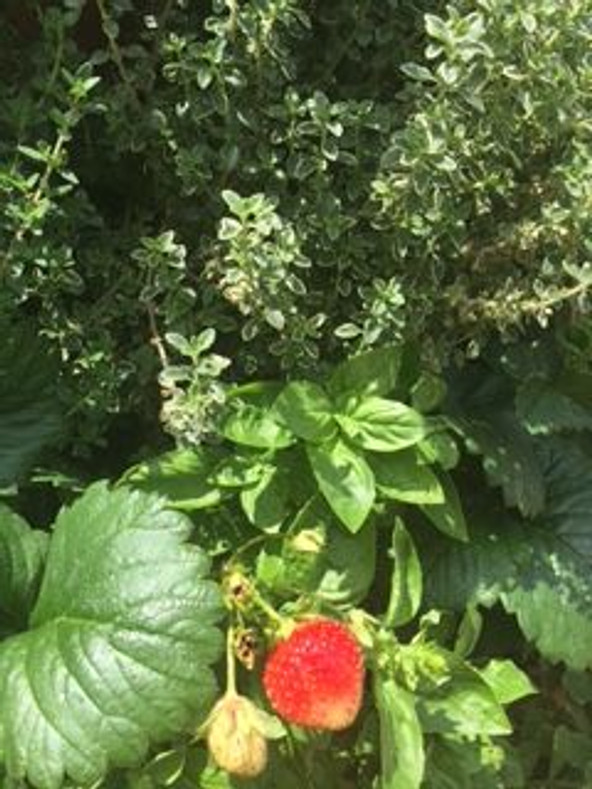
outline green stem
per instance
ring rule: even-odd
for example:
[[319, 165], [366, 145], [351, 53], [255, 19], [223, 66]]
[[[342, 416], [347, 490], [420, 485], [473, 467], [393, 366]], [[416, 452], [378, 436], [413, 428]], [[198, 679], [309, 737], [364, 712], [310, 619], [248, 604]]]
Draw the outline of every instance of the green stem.
[[140, 103], [132, 82], [125, 67], [121, 50], [116, 39], [111, 30], [111, 19], [106, 8], [104, 0], [96, 0], [101, 19], [102, 28], [107, 40], [112, 59], [116, 67], [122, 81], [126, 87], [134, 104], [138, 107]]
[[271, 620], [280, 625], [284, 623], [284, 619], [275, 610], [260, 594], [259, 592], [254, 589], [252, 600]]
[[233, 624], [228, 629], [227, 634], [226, 651], [227, 685], [227, 693], [232, 694], [237, 694], [236, 677], [236, 664], [234, 647], [235, 631]]

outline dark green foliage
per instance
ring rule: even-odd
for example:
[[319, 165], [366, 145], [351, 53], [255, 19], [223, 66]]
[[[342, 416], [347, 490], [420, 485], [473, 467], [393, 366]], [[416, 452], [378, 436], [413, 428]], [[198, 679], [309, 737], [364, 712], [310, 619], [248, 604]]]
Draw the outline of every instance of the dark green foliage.
[[[458, 349], [476, 353], [492, 327], [508, 330], [532, 319], [545, 323], [565, 303], [583, 307], [590, 277], [587, 271], [589, 153], [587, 143], [589, 33], [585, 0], [569, 5], [533, 0], [518, 9], [510, 2], [453, 3], [445, 11], [426, 1], [313, 3], [297, 0], [240, 3], [216, 1], [197, 6], [168, 2], [145, 12], [129, 2], [106, 4], [44, 2], [42, 14], [33, 3], [9, 4], [2, 29], [2, 68], [0, 157], [2, 282], [10, 314], [29, 314], [66, 363], [60, 386], [79, 448], [103, 438], [108, 415], [125, 410], [155, 419], [154, 379], [162, 370], [161, 389], [168, 399], [164, 422], [175, 435], [208, 433], [215, 417], [217, 363], [189, 385], [175, 378], [179, 344], [165, 339], [169, 331], [191, 340], [205, 327], [217, 329], [216, 349], [233, 361], [228, 375], [317, 372], [349, 346], [363, 348], [409, 336], [422, 338], [423, 354], [438, 365]], [[191, 408], [201, 415], [189, 429], [184, 413]]]
[[[220, 588], [204, 576], [210, 567], [224, 594], [229, 624], [257, 642], [238, 674], [242, 690], [263, 706], [256, 675], [277, 623], [228, 596], [228, 568], [244, 576], [285, 618], [323, 614], [348, 621], [365, 649], [369, 681], [364, 707], [354, 727], [335, 738], [276, 726], [267, 772], [240, 786], [409, 789], [581, 789], [591, 783], [592, 527], [592, 335], [589, 294], [592, 281], [591, 0], [331, 0], [22, 0], [4, 0], [0, 13], [0, 470], [0, 770], [0, 787], [49, 789], [101, 781], [114, 789], [238, 787], [209, 760], [193, 729], [215, 698], [210, 666], [219, 656]], [[536, 688], [538, 697], [504, 711]]]

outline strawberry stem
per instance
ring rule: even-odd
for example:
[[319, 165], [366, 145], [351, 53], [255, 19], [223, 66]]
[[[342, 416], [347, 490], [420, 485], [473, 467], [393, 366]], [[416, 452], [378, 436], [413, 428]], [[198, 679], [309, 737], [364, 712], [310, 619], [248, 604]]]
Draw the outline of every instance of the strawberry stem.
[[235, 642], [235, 629], [233, 625], [230, 625], [227, 632], [226, 650], [227, 688], [227, 693], [232, 694], [236, 694], [236, 664], [234, 644]]

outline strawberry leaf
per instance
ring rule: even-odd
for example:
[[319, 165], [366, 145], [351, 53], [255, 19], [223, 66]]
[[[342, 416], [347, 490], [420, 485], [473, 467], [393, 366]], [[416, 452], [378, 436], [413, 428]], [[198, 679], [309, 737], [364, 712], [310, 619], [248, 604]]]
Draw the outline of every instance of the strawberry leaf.
[[215, 680], [209, 667], [221, 653], [221, 637], [214, 625], [223, 612], [217, 585], [205, 579], [210, 564], [199, 547], [186, 543], [192, 525], [182, 514], [166, 510], [158, 497], [122, 488], [111, 492], [103, 482], [91, 486], [73, 506], [60, 513], [52, 536], [42, 586], [26, 632], [9, 637], [0, 644], [0, 758], [10, 779], [25, 779], [38, 789], [56, 789], [68, 779], [80, 785], [99, 781], [111, 767], [135, 765], [144, 758], [151, 743], [162, 741], [194, 727], [210, 706], [215, 692]]
[[46, 533], [32, 530], [23, 519], [6, 507], [0, 505], [0, 637], [9, 633], [24, 629], [32, 604], [37, 593], [45, 559], [48, 537]]
[[539, 457], [547, 484], [547, 509], [534, 524], [521, 522], [502, 513], [496, 516], [480, 514], [480, 522], [473, 518], [475, 529], [471, 542], [464, 546], [450, 543], [442, 551], [425, 558], [427, 603], [437, 600], [439, 606], [460, 609], [472, 602], [490, 605], [499, 600], [509, 612], [514, 613], [526, 637], [534, 643], [545, 657], [553, 661], [563, 661], [570, 667], [583, 670], [592, 667], [592, 479], [592, 461], [576, 446], [563, 439], [552, 439], [539, 446]]

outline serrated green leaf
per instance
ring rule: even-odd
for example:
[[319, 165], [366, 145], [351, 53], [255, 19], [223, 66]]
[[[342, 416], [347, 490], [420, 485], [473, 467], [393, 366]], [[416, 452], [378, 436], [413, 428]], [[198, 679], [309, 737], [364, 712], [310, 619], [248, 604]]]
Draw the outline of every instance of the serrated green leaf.
[[47, 533], [31, 529], [25, 520], [5, 506], [0, 505], [0, 638], [25, 628], [29, 614], [38, 591], [46, 556], [48, 541]]
[[192, 449], [174, 450], [152, 460], [133, 467], [124, 474], [120, 482], [147, 492], [153, 492], [165, 496], [174, 508], [186, 511], [192, 511], [215, 506], [221, 501], [222, 495], [218, 487], [209, 481], [209, 476], [216, 465], [220, 463], [223, 454], [216, 449]]
[[400, 347], [389, 346], [372, 350], [346, 360], [336, 368], [330, 378], [327, 389], [334, 398], [348, 394], [362, 396], [384, 396], [393, 391], [396, 386], [402, 359], [402, 352]]
[[536, 380], [527, 382], [518, 389], [516, 397], [516, 408], [518, 419], [530, 434], [537, 435], [547, 435], [568, 430], [592, 430], [592, 411], [577, 402], [567, 395], [545, 382]]
[[564, 725], [558, 725], [554, 732], [551, 759], [549, 774], [551, 779], [555, 779], [567, 766], [586, 774], [586, 784], [589, 784], [590, 769], [592, 748], [592, 737], [589, 731], [585, 733], [575, 731]]
[[55, 388], [58, 375], [57, 364], [43, 342], [26, 329], [19, 327], [2, 327], [2, 344], [0, 348], [0, 485], [11, 484], [27, 469], [41, 449], [59, 436], [62, 428], [62, 421]]
[[392, 552], [394, 559], [394, 566], [391, 581], [391, 588], [390, 599], [385, 619], [385, 626], [390, 627], [397, 627], [406, 624], [415, 616], [421, 603], [422, 593], [422, 574], [420, 562], [413, 541], [402, 520], [398, 518], [393, 529], [392, 542]]
[[592, 666], [592, 461], [576, 446], [565, 440], [546, 440], [540, 447], [540, 458], [547, 482], [548, 507], [537, 523], [526, 525], [511, 518], [508, 513], [487, 514], [480, 514], [480, 523], [475, 519], [475, 532], [467, 546], [450, 545], [437, 556], [426, 571], [428, 599], [443, 607], [462, 608], [470, 601], [490, 605], [499, 600], [509, 612], [515, 614], [524, 635], [535, 644], [545, 657], [553, 661], [563, 661], [573, 669], [583, 670]]
[[370, 467], [362, 455], [339, 438], [325, 444], [309, 444], [306, 448], [310, 464], [319, 488], [332, 510], [351, 532], [355, 532], [361, 528], [369, 514], [374, 502], [375, 494], [374, 478]]
[[381, 789], [419, 789], [423, 779], [425, 760], [422, 731], [417, 714], [413, 695], [403, 688], [399, 687], [392, 679], [383, 679], [377, 676], [374, 689], [380, 722]]
[[427, 433], [427, 423], [420, 413], [400, 402], [377, 397], [366, 397], [360, 400], [351, 401], [343, 413], [336, 414], [335, 418], [343, 431], [352, 442], [366, 449], [378, 452], [395, 452], [416, 444], [424, 438]]
[[288, 384], [282, 391], [275, 401], [270, 414], [287, 427], [295, 435], [307, 441], [316, 442], [322, 442], [328, 440], [334, 436], [337, 430], [333, 415], [333, 404], [323, 389], [318, 385], [308, 381], [295, 381]]
[[542, 471], [532, 440], [516, 420], [513, 414], [497, 412], [491, 412], [486, 421], [483, 417], [455, 419], [455, 424], [465, 438], [467, 448], [470, 452], [482, 455], [483, 468], [491, 485], [501, 487], [506, 505], [510, 507], [517, 507], [524, 516], [533, 517], [543, 510], [545, 495]]
[[227, 439], [236, 443], [258, 448], [278, 449], [287, 447], [294, 443], [297, 438], [286, 428], [277, 422], [268, 411], [251, 405], [245, 404], [237, 411], [230, 414], [222, 427], [222, 433]]
[[215, 625], [224, 610], [217, 585], [205, 579], [210, 563], [198, 546], [186, 544], [192, 525], [184, 515], [164, 508], [162, 498], [123, 488], [110, 491], [103, 482], [91, 486], [73, 506], [60, 513], [53, 532], [40, 594], [30, 619], [30, 630], [10, 637], [0, 644], [0, 758], [12, 778], [25, 778], [38, 789], [58, 789], [67, 777], [74, 783], [86, 785], [101, 779], [111, 767], [136, 765], [145, 757], [150, 744], [165, 741], [195, 725], [212, 704], [216, 684], [210, 666], [222, 653], [222, 639]]
[[427, 466], [420, 463], [417, 452], [413, 449], [409, 449], [390, 454], [371, 455], [367, 458], [374, 474], [377, 489], [383, 496], [408, 503], [423, 504], [434, 504], [443, 503], [445, 499], [444, 491], [436, 474]]
[[439, 476], [441, 488], [444, 493], [444, 502], [435, 504], [420, 504], [421, 509], [428, 518], [437, 529], [448, 536], [458, 540], [465, 541], [469, 539], [464, 515], [459, 495], [452, 479], [446, 472], [442, 472]]

